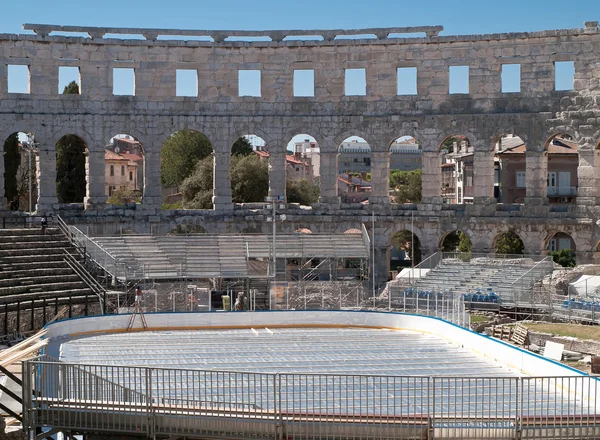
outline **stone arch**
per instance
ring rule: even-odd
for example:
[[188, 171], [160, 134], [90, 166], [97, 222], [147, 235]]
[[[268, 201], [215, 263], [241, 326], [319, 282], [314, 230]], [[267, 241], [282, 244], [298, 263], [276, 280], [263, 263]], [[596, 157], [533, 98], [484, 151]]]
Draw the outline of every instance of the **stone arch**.
[[[391, 263], [395, 258], [404, 256], [404, 260], [408, 259], [411, 260], [411, 264], [415, 265], [421, 262], [423, 257], [423, 242], [421, 238], [413, 229], [419, 229], [407, 227], [402, 229], [395, 230], [392, 234], [389, 235], [389, 240], [387, 250], [387, 254]], [[410, 235], [410, 240], [407, 236], [406, 247], [398, 247], [394, 245], [394, 238], [404, 232], [408, 232]], [[414, 252], [414, 262], [412, 259]], [[412, 246], [414, 243], [414, 251]]]
[[[548, 251], [556, 251], [564, 249], [570, 249], [575, 252], [577, 252], [577, 247], [575, 239], [572, 235], [567, 232], [559, 230], [555, 230], [548, 233], [544, 240], [544, 249]], [[569, 247], [565, 246], [567, 239], [569, 242]]]
[[86, 196], [89, 196], [89, 159], [88, 144], [82, 137], [77, 134], [68, 133], [55, 140], [56, 158], [56, 190], [57, 198], [59, 203], [84, 203]]
[[548, 177], [547, 182], [547, 196], [551, 204], [574, 203], [577, 195], [579, 183], [579, 145], [576, 139], [571, 133], [576, 133], [570, 129], [556, 132], [549, 137], [544, 144], [545, 155], [544, 160]]
[[371, 135], [363, 130], [350, 128], [345, 130], [337, 135], [334, 139], [333, 143], [337, 151], [341, 143], [350, 137], [357, 136], [363, 138], [366, 142], [371, 147], [371, 151], [374, 151], [373, 147], [377, 144], [375, 138]]
[[273, 148], [277, 149], [278, 145], [275, 141], [273, 137], [269, 135], [269, 133], [255, 124], [249, 123], [245, 124], [243, 128], [236, 129], [232, 132], [233, 136], [229, 137], [228, 144], [231, 147], [235, 141], [241, 137], [248, 135], [256, 135], [263, 139], [265, 143], [269, 148]]
[[294, 128], [287, 129], [284, 134], [284, 139], [292, 139], [297, 136], [306, 134], [314, 138], [321, 148], [321, 145], [323, 138], [318, 128], [319, 127], [312, 127], [306, 126], [300, 125], [302, 126], [294, 126]]
[[581, 137], [580, 133], [576, 129], [571, 126], [567, 125], [562, 125], [564, 126], [554, 127], [550, 128], [545, 134], [544, 151], [546, 151], [549, 143], [555, 138], [562, 135], [566, 135], [571, 138], [574, 142], [578, 143], [580, 141]]
[[[459, 234], [462, 233], [466, 234], [472, 246], [473, 240], [473, 233], [469, 230], [455, 229], [453, 230], [447, 231], [443, 231], [439, 241], [438, 244], [438, 248], [443, 250], [444, 252], [444, 244], [451, 235], [456, 233], [457, 235], [457, 240]], [[449, 251], [454, 253], [454, 250]]]
[[116, 191], [120, 191], [110, 202], [126, 203], [141, 202], [147, 186], [153, 184], [146, 179], [146, 152], [144, 144], [135, 135], [125, 132], [120, 132], [112, 135], [104, 145], [104, 195], [110, 199]]
[[491, 252], [496, 253], [496, 246], [498, 242], [498, 240], [506, 234], [514, 234], [514, 236], [518, 237], [522, 245], [523, 250], [522, 253], [526, 255], [527, 249], [525, 246], [525, 242], [518, 232], [517, 232], [513, 229], [505, 229], [507, 230], [498, 231], [494, 237], [493, 237], [490, 248]]
[[[26, 211], [31, 212], [35, 211], [35, 202], [37, 198], [38, 190], [38, 183], [35, 177], [37, 166], [35, 145], [31, 145], [22, 139], [23, 135], [27, 136], [26, 141], [35, 141], [35, 133], [29, 132], [18, 131], [11, 133], [1, 140], [0, 152], [2, 164], [2, 172], [0, 172], [0, 189], [3, 191], [0, 194], [0, 211], [5, 205], [12, 211]], [[31, 158], [31, 167], [28, 159]], [[29, 137], [30, 133], [34, 137]]]

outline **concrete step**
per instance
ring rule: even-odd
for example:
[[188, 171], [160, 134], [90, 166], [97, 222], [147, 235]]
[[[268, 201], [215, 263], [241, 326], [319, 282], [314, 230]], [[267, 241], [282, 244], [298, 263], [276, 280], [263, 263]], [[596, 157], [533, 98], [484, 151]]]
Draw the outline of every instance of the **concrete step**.
[[17, 247], [22, 250], [31, 250], [36, 251], [42, 249], [59, 248], [63, 249], [71, 247], [69, 242], [59, 241], [54, 241], [47, 240], [43, 241], [37, 240], [39, 241], [26, 241], [22, 242], [20, 241], [8, 243], [0, 243], [0, 252], [7, 250], [11, 250]]
[[7, 295], [13, 295], [31, 293], [43, 293], [51, 291], [60, 291], [85, 288], [86, 284], [82, 281], [72, 281], [68, 282], [61, 282], [47, 283], [45, 284], [41, 283], [23, 286], [18, 286], [0, 287], [0, 297]]
[[89, 288], [79, 288], [81, 289], [58, 290], [48, 291], [41, 293], [32, 293], [13, 295], [6, 295], [0, 296], [0, 311], [3, 311], [2, 306], [6, 304], [14, 304], [18, 302], [22, 303], [29, 302], [33, 300], [38, 300], [45, 299], [49, 301], [49, 304], [55, 298], [81, 297], [87, 294], [91, 297], [97, 297]]
[[13, 267], [4, 270], [0, 266], [0, 280], [6, 280], [30, 277], [39, 277], [57, 275], [69, 275], [73, 274], [73, 270], [65, 264], [58, 267], [48, 267], [45, 262], [43, 268], [39, 268], [36, 262], [35, 265], [31, 265], [23, 269], [16, 269]]
[[55, 235], [64, 236], [60, 230], [60, 229], [52, 227], [46, 229], [46, 234], [42, 234], [41, 228], [14, 228], [0, 229], [0, 237], [4, 236], [8, 236], [15, 235], [13, 236], [26, 235], [36, 235], [40, 236], [47, 235]]
[[61, 283], [68, 283], [81, 281], [80, 280], [79, 276], [71, 271], [70, 273], [61, 275], [58, 274], [52, 275], [29, 277], [10, 278], [6, 279], [0, 279], [0, 289], [9, 287], [41, 285]]
[[67, 238], [62, 235], [43, 235], [31, 234], [29, 235], [10, 235], [0, 236], [0, 245], [4, 246], [3, 245], [16, 242], [20, 243], [31, 242], [38, 242], [57, 241], [62, 243], [66, 246], [70, 246], [70, 243]]
[[3, 257], [18, 256], [37, 256], [60, 255], [64, 255], [64, 247], [51, 247], [45, 248], [41, 247], [29, 248], [24, 248], [16, 245], [13, 249], [7, 249], [3, 247], [0, 251], [0, 262]]
[[28, 271], [37, 269], [41, 267], [45, 269], [61, 269], [69, 267], [62, 257], [63, 256], [50, 256], [53, 258], [45, 257], [42, 259], [38, 257], [13, 257], [2, 259], [0, 261], [0, 273], [4, 272], [21, 271]]

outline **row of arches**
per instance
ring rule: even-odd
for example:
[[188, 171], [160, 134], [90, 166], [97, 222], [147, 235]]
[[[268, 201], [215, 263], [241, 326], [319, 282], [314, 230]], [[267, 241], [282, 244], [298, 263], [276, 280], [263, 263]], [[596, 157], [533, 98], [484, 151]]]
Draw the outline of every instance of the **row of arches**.
[[[344, 138], [337, 148], [335, 156], [335, 179], [322, 175], [321, 171], [330, 173], [331, 165], [321, 153], [321, 144], [310, 134], [294, 135], [287, 145], [285, 157], [281, 157], [280, 148], [272, 149], [261, 135], [249, 133], [237, 139], [231, 147], [228, 174], [234, 203], [262, 203], [268, 194], [274, 195], [273, 174], [278, 173], [284, 180], [278, 191], [288, 195], [288, 202], [310, 205], [322, 199], [338, 199], [343, 203], [368, 203], [376, 197], [393, 204], [420, 203], [423, 196], [424, 151], [420, 142], [414, 136], [402, 136], [394, 139], [384, 155], [373, 150], [365, 138], [355, 135]], [[427, 179], [439, 181], [440, 186], [437, 191], [428, 190], [428, 197], [437, 192], [445, 204], [471, 204], [476, 196], [493, 196], [500, 203], [523, 203], [528, 185], [527, 146], [522, 138], [512, 134], [498, 136], [490, 153], [485, 156], [485, 166], [494, 171], [482, 183], [488, 187], [482, 189], [481, 177], [476, 179], [478, 163], [474, 144], [468, 135], [455, 134], [443, 139], [436, 154], [439, 158], [439, 169], [428, 169]], [[86, 142], [76, 134], [65, 135], [56, 144], [56, 192], [59, 203], [82, 203], [89, 197], [106, 198], [111, 204], [142, 203], [145, 186], [157, 184], [146, 180], [145, 150], [141, 141], [132, 135], [123, 133], [111, 137], [105, 145], [104, 169], [95, 168], [96, 179], [104, 182], [103, 191], [90, 184], [91, 165]], [[163, 208], [211, 209], [215, 186], [219, 184], [213, 145], [207, 136], [197, 131], [184, 129], [168, 136], [160, 150], [161, 195]], [[544, 145], [547, 174], [547, 195], [552, 203], [573, 203], [577, 195], [579, 155], [578, 146], [568, 133], [556, 133]], [[25, 157], [36, 152], [35, 133], [16, 132], [4, 142], [5, 198], [16, 205], [32, 210], [24, 195], [37, 189], [27, 176], [38, 174], [35, 159], [31, 165], [24, 166]]]

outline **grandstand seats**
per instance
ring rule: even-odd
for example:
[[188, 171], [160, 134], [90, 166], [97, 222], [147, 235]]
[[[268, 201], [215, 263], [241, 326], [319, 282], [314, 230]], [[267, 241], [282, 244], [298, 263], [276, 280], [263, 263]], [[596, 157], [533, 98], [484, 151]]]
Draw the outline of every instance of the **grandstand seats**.
[[[0, 229], [0, 332], [9, 333], [30, 331], [40, 327], [53, 317], [62, 305], [84, 305], [85, 310], [78, 311], [87, 315], [88, 304], [97, 303], [97, 298], [93, 291], [87, 286], [65, 260], [65, 251], [76, 256], [76, 252], [67, 238], [56, 228], [49, 228], [44, 235], [40, 229]], [[69, 315], [74, 311], [69, 307]]]

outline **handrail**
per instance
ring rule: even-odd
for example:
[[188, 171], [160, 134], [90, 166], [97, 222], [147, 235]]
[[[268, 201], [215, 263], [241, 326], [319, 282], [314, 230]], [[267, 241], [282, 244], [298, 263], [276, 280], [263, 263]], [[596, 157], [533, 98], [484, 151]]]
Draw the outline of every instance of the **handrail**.
[[516, 283], [520, 281], [531, 272], [538, 268], [538, 266], [545, 262], [547, 262], [554, 261], [550, 259], [552, 258], [548, 256], [543, 259], [537, 263], [531, 268], [518, 278], [512, 283], [511, 282], [510, 288], [514, 288], [513, 287]]
[[92, 277], [90, 275], [84, 267], [69, 252], [65, 250], [64, 260], [69, 266], [94, 293], [99, 298], [101, 309], [101, 314], [105, 314], [106, 290]]

